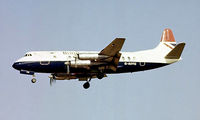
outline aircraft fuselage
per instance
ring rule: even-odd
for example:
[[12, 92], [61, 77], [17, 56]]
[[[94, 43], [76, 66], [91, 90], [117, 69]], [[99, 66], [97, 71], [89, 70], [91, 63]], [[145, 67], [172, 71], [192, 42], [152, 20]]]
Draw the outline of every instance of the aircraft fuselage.
[[[163, 32], [160, 43], [157, 47], [153, 49], [135, 52], [121, 52], [121, 49], [124, 43], [125, 38], [117, 38], [113, 41], [101, 51], [35, 51], [26, 53], [25, 56], [16, 61], [13, 65], [13, 68], [19, 70], [21, 74], [35, 75], [35, 73], [51, 73], [50, 77], [50, 84], [52, 84], [53, 80], [65, 80], [78, 79], [81, 81], [87, 81], [83, 86], [87, 89], [90, 85], [89, 83], [92, 78], [102, 79], [103, 77], [107, 77], [107, 74], [121, 73], [142, 71], [146, 70], [153, 69], [165, 66], [181, 60], [181, 54], [184, 48], [185, 43], [176, 44], [172, 31], [169, 29], [165, 29]], [[33, 77], [32, 81], [34, 84], [37, 80]]]

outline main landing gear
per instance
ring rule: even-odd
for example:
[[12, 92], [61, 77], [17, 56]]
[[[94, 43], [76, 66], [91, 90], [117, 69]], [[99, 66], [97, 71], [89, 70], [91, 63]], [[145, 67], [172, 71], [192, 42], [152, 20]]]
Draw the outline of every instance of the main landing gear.
[[90, 83], [88, 83], [92, 80], [91, 79], [90, 77], [88, 81], [87, 79], [87, 82], [83, 84], [83, 88], [88, 89], [90, 87]]
[[102, 79], [103, 78], [105, 74], [101, 72], [97, 74], [97, 78], [100, 79]]
[[[91, 81], [92, 77], [91, 77], [87, 80], [88, 81], [83, 84], [83, 88], [88, 89], [90, 87], [90, 83], [89, 82]], [[105, 75], [103, 72], [99, 72], [96, 76], [98, 79], [101, 79], [106, 76]]]
[[87, 82], [83, 84], [83, 86], [86, 90], [87, 89], [90, 87], [90, 83], [88, 82]]

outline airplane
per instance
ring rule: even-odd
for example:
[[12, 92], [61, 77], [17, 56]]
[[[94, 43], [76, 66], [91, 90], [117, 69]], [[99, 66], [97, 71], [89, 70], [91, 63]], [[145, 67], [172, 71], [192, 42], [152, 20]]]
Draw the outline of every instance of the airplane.
[[185, 46], [185, 43], [181, 43], [177, 44], [171, 29], [167, 28], [163, 31], [160, 42], [157, 47], [153, 49], [141, 51], [133, 52], [121, 52], [122, 47], [125, 41], [125, 38], [117, 38], [113, 40], [110, 44], [100, 51], [38, 51], [26, 52], [25, 56], [16, 61], [12, 66], [14, 68], [20, 71], [21, 74], [32, 75], [33, 77], [31, 81], [34, 83], [36, 82], [35, 73], [50, 73], [50, 86], [57, 80], [68, 80], [77, 79], [80, 81], [87, 81], [83, 85], [84, 88], [87, 89], [90, 87], [90, 83], [91, 79], [96, 78], [101, 79], [108, 76], [106, 74], [113, 74], [122, 73], [135, 72], [153, 69], [165, 66], [180, 61], [182, 52]]

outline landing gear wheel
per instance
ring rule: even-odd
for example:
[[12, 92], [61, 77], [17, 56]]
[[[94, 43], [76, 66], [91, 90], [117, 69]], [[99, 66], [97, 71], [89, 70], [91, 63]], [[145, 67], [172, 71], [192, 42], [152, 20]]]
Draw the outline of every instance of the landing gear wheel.
[[34, 78], [30, 81], [33, 83], [37, 82], [36, 81], [36, 79]]
[[87, 89], [90, 87], [90, 83], [88, 82], [87, 82], [83, 84], [83, 86], [86, 90]]

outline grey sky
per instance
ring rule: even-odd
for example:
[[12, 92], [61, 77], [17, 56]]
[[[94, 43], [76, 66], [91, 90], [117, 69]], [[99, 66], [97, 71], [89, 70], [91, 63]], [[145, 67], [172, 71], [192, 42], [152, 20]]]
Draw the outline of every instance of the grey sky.
[[[46, 119], [51, 120], [61, 120], [65, 119], [81, 120], [160, 120], [200, 120], [200, 86], [199, 74], [200, 44], [199, 38], [200, 30], [200, 4], [199, 0], [153, 0], [149, 1], [133, 0], [86, 0], [82, 1], [70, 0], [0, 0], [0, 18], [1, 64], [0, 73], [1, 77], [0, 92], [0, 120], [42, 120]], [[48, 74], [37, 74], [38, 83], [34, 84], [31, 83], [31, 76], [22, 75], [11, 67], [14, 61], [24, 55], [26, 51], [45, 50], [101, 50], [116, 37], [125, 37], [126, 41], [122, 51], [134, 51], [152, 48], [156, 46], [159, 42], [164, 28], [172, 28], [177, 42], [186, 42], [186, 47], [183, 53], [183, 60], [172, 65], [150, 71], [127, 74], [110, 75], [102, 80], [93, 79], [91, 82], [91, 88], [87, 90], [82, 89], [82, 83], [76, 80], [68, 81], [57, 81], [56, 85], [50, 88]]]

